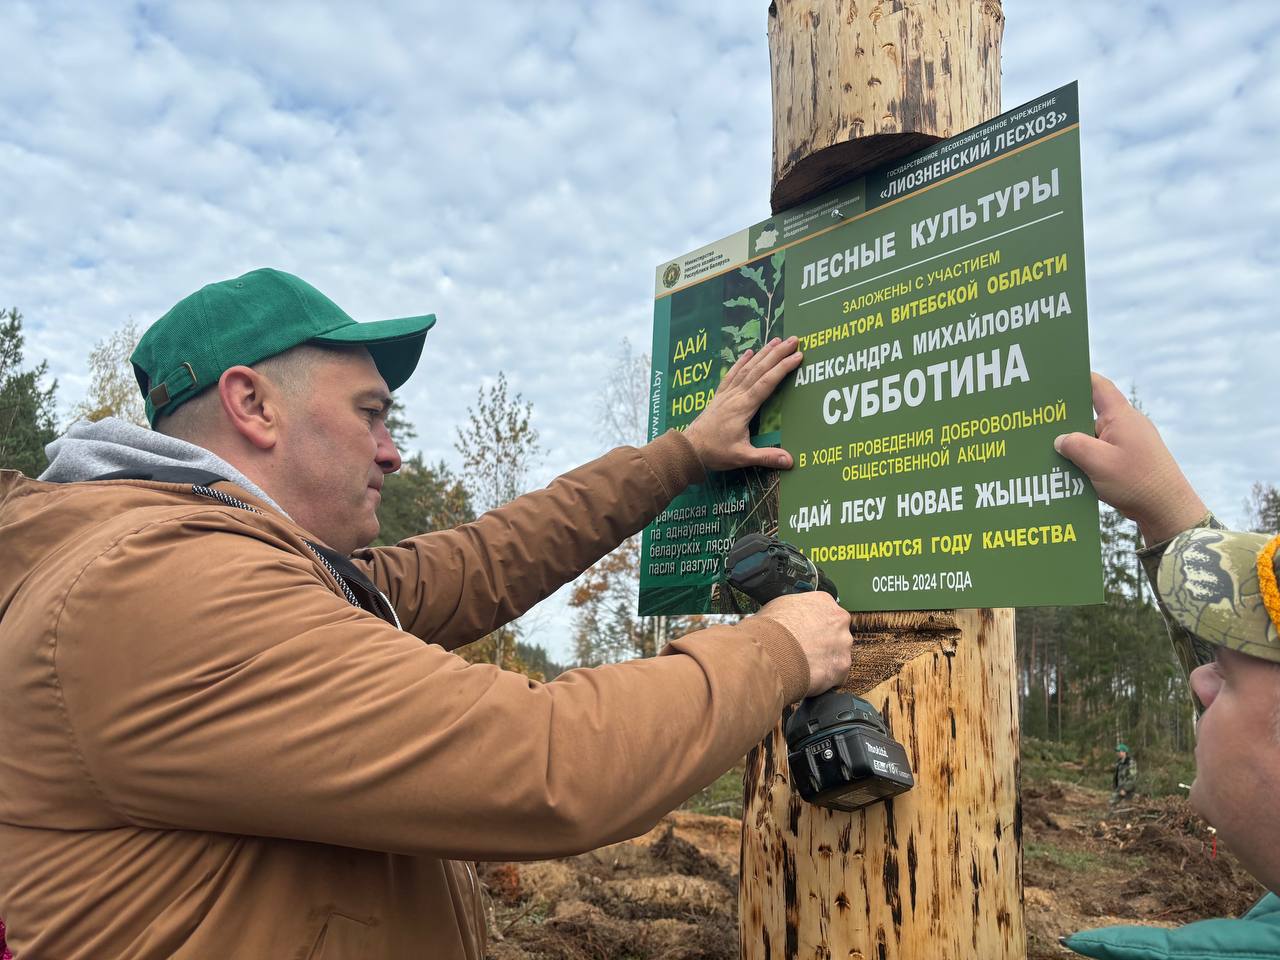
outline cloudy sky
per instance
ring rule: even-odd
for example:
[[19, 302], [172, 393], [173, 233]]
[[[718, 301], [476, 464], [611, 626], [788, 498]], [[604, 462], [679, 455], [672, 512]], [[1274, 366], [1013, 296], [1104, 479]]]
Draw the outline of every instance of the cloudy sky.
[[[602, 450], [592, 406], [625, 336], [644, 350], [649, 345], [654, 265], [767, 217], [772, 138], [765, 2], [429, 4], [0, 2], [0, 170], [0, 301], [26, 314], [29, 360], [48, 360], [65, 410], [82, 397], [90, 347], [132, 317], [143, 327], [203, 283], [270, 264], [302, 275], [363, 321], [426, 312], [439, 314], [417, 377], [402, 392], [424, 453], [456, 463], [453, 438], [479, 388], [501, 369], [532, 404], [546, 451], [536, 477], [541, 482]], [[1080, 81], [1089, 305], [1094, 366], [1137, 390], [1196, 485], [1226, 519], [1238, 521], [1253, 481], [1280, 482], [1280, 434], [1273, 417], [1280, 324], [1273, 319], [1280, 242], [1280, 194], [1273, 182], [1280, 137], [1280, 5], [1268, 1], [1215, 4], [1005, 0], [1003, 100], [1006, 109], [1072, 80]], [[551, 613], [531, 637], [565, 654], [562, 617]]]

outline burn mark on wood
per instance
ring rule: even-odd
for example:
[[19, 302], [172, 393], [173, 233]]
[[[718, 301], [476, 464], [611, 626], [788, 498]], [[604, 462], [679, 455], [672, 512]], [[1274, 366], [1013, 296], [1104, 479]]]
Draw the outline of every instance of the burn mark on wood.
[[899, 130], [927, 130], [932, 133], [933, 128], [922, 123], [922, 113], [927, 107], [920, 59], [918, 54], [919, 44], [913, 42], [908, 32], [912, 24], [911, 18], [903, 18], [899, 26], [902, 54], [902, 64], [899, 76], [901, 94], [898, 102], [891, 105], [890, 110], [897, 119]]
[[797, 882], [795, 858], [793, 850], [789, 848], [785, 854], [783, 864], [785, 923], [785, 941], [784, 956], [789, 960], [798, 956], [798, 940], [799, 906], [797, 895]]
[[907, 701], [907, 708], [909, 727], [909, 739], [910, 761], [914, 769], [920, 770], [920, 759], [919, 730], [916, 718], [916, 701], [913, 693]]
[[954, 891], [959, 892], [961, 885], [961, 878], [960, 857], [961, 841], [959, 823], [959, 817], [958, 812], [953, 814], [953, 820], [949, 848], [951, 871], [951, 884]]
[[890, 798], [884, 801], [884, 805], [886, 816], [885, 829], [886, 843], [889, 848], [893, 850], [897, 849], [896, 827], [894, 809], [894, 800]]
[[835, 904], [840, 913], [850, 909], [850, 902], [845, 892], [840, 890], [835, 899]]
[[811, 85], [811, 116], [815, 118], [819, 116], [818, 71], [819, 58], [817, 47], [817, 35], [814, 31], [810, 36], [810, 61], [811, 71], [810, 75]]
[[749, 752], [746, 760], [743, 784], [744, 805], [748, 805], [759, 784], [760, 746], [758, 745]]
[[798, 834], [799, 821], [803, 803], [799, 796], [793, 792], [789, 795], [788, 806], [788, 829], [793, 836]]
[[902, 921], [902, 904], [899, 886], [900, 882], [897, 855], [891, 852], [886, 852], [882, 875], [886, 902], [890, 910], [895, 928], [900, 928]]
[[878, 926], [876, 937], [877, 960], [887, 960], [887, 946], [885, 932], [883, 926]]
[[850, 852], [852, 822], [850, 821], [844, 825], [839, 834], [837, 843], [838, 849], [842, 855], [846, 855]]
[[760, 748], [763, 752], [763, 762], [761, 766], [760, 783], [763, 790], [767, 791], [771, 786], [776, 769], [774, 743], [774, 739], [772, 735], [765, 738], [760, 744]]
[[907, 858], [911, 910], [914, 915], [916, 909], [917, 889], [917, 873], [918, 861], [914, 833], [908, 837]]
[[975, 929], [981, 914], [980, 902], [981, 886], [981, 878], [979, 869], [976, 859], [971, 859], [971, 878], [973, 886], [972, 911], [975, 922]]
[[950, 733], [952, 740], [955, 740], [957, 736], [957, 731], [956, 718], [954, 708], [948, 706], [948, 712], [950, 724]]

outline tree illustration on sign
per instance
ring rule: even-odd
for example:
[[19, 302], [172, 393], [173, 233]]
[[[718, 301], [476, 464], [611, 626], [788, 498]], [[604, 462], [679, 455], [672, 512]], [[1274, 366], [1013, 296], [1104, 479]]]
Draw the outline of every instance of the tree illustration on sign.
[[[740, 322], [722, 325], [721, 356], [721, 380], [735, 361], [748, 349], [758, 349], [773, 338], [783, 336], [785, 250], [780, 250], [769, 256], [742, 267], [737, 272], [726, 277], [725, 293], [731, 297], [723, 301], [726, 319]], [[753, 433], [768, 434], [781, 428], [781, 412], [779, 398], [776, 394], [763, 406]]]
[[755, 349], [775, 336], [781, 336], [784, 305], [781, 292], [785, 251], [780, 250], [768, 258], [740, 268], [737, 274], [748, 282], [749, 292], [726, 300], [723, 304], [728, 314], [738, 314], [731, 319], [743, 318], [741, 324], [721, 326], [725, 336], [721, 352], [721, 359], [730, 366], [748, 349]]

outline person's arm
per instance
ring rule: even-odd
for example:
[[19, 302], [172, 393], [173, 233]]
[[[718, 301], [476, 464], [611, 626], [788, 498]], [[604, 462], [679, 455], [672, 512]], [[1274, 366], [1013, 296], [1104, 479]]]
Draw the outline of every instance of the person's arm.
[[1092, 482], [1099, 498], [1137, 523], [1146, 545], [1137, 552], [1167, 625], [1175, 651], [1187, 675], [1199, 664], [1213, 658], [1212, 649], [1171, 617], [1158, 591], [1157, 570], [1168, 543], [1178, 534], [1194, 527], [1222, 528], [1187, 480], [1152, 422], [1132, 406], [1115, 384], [1096, 372], [1092, 378], [1097, 437], [1075, 432], [1057, 437], [1054, 448], [1081, 468]]
[[802, 697], [810, 680], [795, 637], [778, 620], [760, 616], [681, 637], [656, 659], [572, 672], [546, 685], [489, 665], [472, 665], [355, 607], [333, 592], [319, 567], [249, 515], [210, 509], [139, 530], [86, 566], [59, 608], [50, 610], [50, 669], [63, 703], [68, 743], [75, 745], [98, 823], [289, 838], [379, 851], [484, 859], [535, 858], [569, 854], [638, 834], [729, 767], [768, 732], [785, 704]]
[[[1167, 627], [1173, 647], [1184, 672], [1188, 676], [1199, 665], [1213, 660], [1215, 656], [1214, 648], [1185, 627], [1168, 610], [1159, 589], [1158, 572], [1161, 560], [1172, 539], [1172, 535], [1164, 539], [1147, 545], [1136, 552]], [[1227, 529], [1212, 513], [1206, 513], [1202, 518], [1184, 529], [1199, 527], [1214, 529]], [[1199, 709], [1199, 701], [1192, 697]]]
[[413, 538], [398, 545], [361, 551], [353, 557], [391, 600], [406, 631], [451, 649], [480, 638], [515, 618], [577, 576], [655, 518], [687, 485], [704, 480], [706, 471], [755, 466], [788, 469], [793, 461], [784, 449], [752, 447], [748, 424], [762, 403], [802, 360], [794, 338], [771, 342], [757, 354], [748, 351], [726, 374], [709, 406], [684, 432], [671, 431], [642, 448], [622, 447], [557, 479], [544, 490], [530, 493], [459, 528]]
[[353, 558], [390, 599], [405, 630], [451, 650], [480, 638], [516, 618], [579, 574], [657, 516], [677, 494], [704, 475], [689, 439], [674, 430], [642, 448], [621, 447], [558, 478], [545, 489], [529, 493], [463, 526], [412, 538], [395, 546], [359, 551]]

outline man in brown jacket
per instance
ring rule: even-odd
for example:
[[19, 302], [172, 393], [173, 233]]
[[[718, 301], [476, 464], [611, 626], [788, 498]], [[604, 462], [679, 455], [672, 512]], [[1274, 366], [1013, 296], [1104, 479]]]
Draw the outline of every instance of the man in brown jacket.
[[733, 366], [707, 410], [683, 433], [670, 433], [642, 448], [620, 448], [463, 527], [371, 550], [381, 483], [401, 462], [384, 424], [391, 394], [414, 370], [431, 316], [359, 325], [310, 285], [269, 269], [206, 287], [179, 303], [147, 332], [133, 357], [154, 432], [111, 421], [77, 427], [51, 447], [52, 465], [40, 481], [0, 472], [0, 912], [17, 958], [480, 958], [485, 932], [472, 860], [564, 856], [638, 834], [737, 760], [770, 729], [785, 704], [838, 683], [849, 667], [849, 617], [823, 594], [782, 598], [736, 626], [716, 626], [679, 639], [653, 659], [572, 672], [544, 685], [449, 653], [523, 613], [655, 517], [674, 495], [709, 471], [751, 464], [789, 467], [788, 454], [750, 447], [746, 424], [761, 402], [800, 361], [793, 341], [775, 342]]

